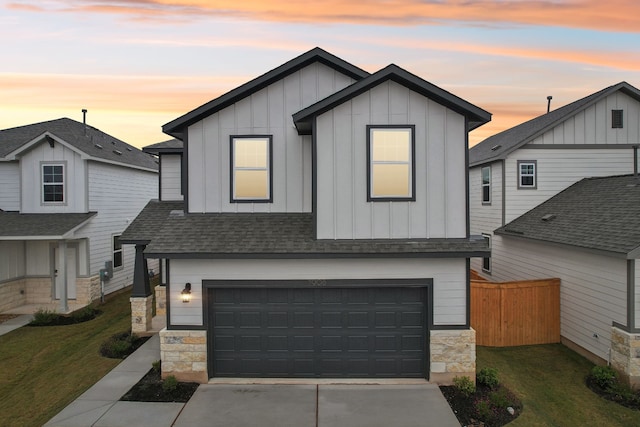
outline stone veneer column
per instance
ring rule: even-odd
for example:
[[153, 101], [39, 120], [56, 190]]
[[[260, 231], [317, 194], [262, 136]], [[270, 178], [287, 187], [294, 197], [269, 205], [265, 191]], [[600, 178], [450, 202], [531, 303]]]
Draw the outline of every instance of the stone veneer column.
[[156, 316], [166, 316], [166, 286], [159, 285], [154, 288], [155, 292], [156, 306]]
[[636, 387], [640, 386], [640, 334], [629, 333], [616, 327], [612, 327], [611, 344], [611, 365], [632, 387]]
[[452, 384], [455, 377], [467, 376], [473, 381], [475, 381], [476, 366], [476, 332], [471, 328], [463, 330], [434, 330], [430, 331], [430, 373], [429, 377], [430, 381], [443, 385], [448, 385]]
[[131, 297], [130, 299], [132, 316], [132, 333], [143, 333], [149, 331], [152, 326], [152, 319], [153, 299], [152, 295], [147, 297]]
[[207, 362], [207, 354], [206, 331], [182, 330], [167, 330], [166, 328], [160, 331], [160, 342], [162, 377], [165, 378], [171, 375], [175, 376], [179, 381], [205, 383], [208, 383]]

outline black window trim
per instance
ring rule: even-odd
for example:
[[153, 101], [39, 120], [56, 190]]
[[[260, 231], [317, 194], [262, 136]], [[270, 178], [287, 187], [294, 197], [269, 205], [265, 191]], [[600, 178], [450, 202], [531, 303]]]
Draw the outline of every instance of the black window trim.
[[[112, 260], [114, 270], [119, 270], [124, 268], [124, 252], [122, 243], [119, 241], [121, 234], [113, 234], [111, 237]], [[121, 264], [116, 266], [116, 252], [119, 252]], [[119, 249], [116, 249], [116, 239], [118, 239]]]
[[[481, 168], [481, 199], [482, 205], [492, 205], [492, 199], [491, 195], [492, 191], [492, 172], [490, 164], [489, 166], [485, 166]], [[486, 185], [484, 182], [484, 172], [485, 168], [489, 170], [489, 181]], [[488, 187], [488, 200], [485, 200], [484, 195], [484, 190], [485, 186]]]
[[[367, 202], [382, 202], [415, 201], [416, 199], [415, 152], [415, 125], [406, 124], [398, 125], [366, 125], [366, 162]], [[371, 195], [371, 129], [411, 129], [411, 183], [411, 193], [410, 197], [375, 197]]]
[[[488, 257], [483, 257], [482, 260], [482, 271], [490, 274], [492, 265], [491, 264], [491, 258], [490, 256]], [[489, 248], [491, 251], [491, 248], [492, 238], [490, 234], [486, 233], [481, 233], [482, 237], [486, 239], [488, 243]], [[488, 267], [486, 269], [485, 266], [485, 262], [488, 263]]]
[[[273, 135], [263, 134], [244, 134], [242, 135], [230, 135], [230, 152], [229, 156], [230, 174], [229, 178], [230, 188], [230, 203], [273, 203]], [[253, 139], [266, 138], [268, 141], [268, 175], [269, 197], [264, 199], [236, 199], [234, 192], [234, 140], [237, 139]]]
[[[517, 188], [526, 190], [529, 189], [533, 190], [537, 189], [537, 177], [538, 173], [537, 162], [536, 160], [517, 160]], [[534, 166], [533, 179], [533, 185], [530, 186], [526, 185], [522, 185], [521, 166], [521, 165], [525, 164], [531, 164]]]

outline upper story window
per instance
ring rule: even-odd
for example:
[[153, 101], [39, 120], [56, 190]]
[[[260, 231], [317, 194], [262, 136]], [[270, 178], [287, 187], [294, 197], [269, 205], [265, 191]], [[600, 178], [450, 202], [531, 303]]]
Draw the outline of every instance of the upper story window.
[[518, 189], [537, 189], [537, 161], [518, 161]]
[[64, 164], [42, 164], [42, 201], [45, 203], [61, 203], [65, 202], [64, 175]]
[[617, 110], [612, 110], [612, 128], [623, 128], [623, 110], [619, 109], [615, 109]]
[[376, 126], [368, 125], [367, 130], [367, 167], [368, 201], [415, 201], [415, 162], [414, 158], [415, 146], [415, 125], [385, 125]]
[[[488, 273], [492, 272], [491, 271], [491, 258], [489, 257], [484, 257], [482, 263], [482, 270]], [[488, 245], [489, 249], [491, 249], [491, 235], [483, 233], [482, 235], [483, 237], [486, 241]]]
[[231, 136], [231, 202], [272, 202], [272, 136], [268, 135], [264, 136]]
[[481, 169], [482, 185], [482, 204], [491, 204], [491, 168], [492, 167], [488, 166]]
[[123, 254], [122, 245], [120, 242], [120, 237], [121, 236], [117, 235], [112, 237], [113, 253], [113, 268], [119, 268], [123, 266]]

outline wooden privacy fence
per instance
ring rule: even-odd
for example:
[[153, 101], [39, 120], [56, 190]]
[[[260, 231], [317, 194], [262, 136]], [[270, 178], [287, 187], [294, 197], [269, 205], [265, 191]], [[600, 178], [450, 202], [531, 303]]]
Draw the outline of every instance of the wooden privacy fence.
[[502, 347], [537, 344], [556, 343], [560, 342], [560, 279], [550, 279], [499, 283], [477, 280], [471, 280], [471, 325], [476, 331], [476, 343], [483, 346]]

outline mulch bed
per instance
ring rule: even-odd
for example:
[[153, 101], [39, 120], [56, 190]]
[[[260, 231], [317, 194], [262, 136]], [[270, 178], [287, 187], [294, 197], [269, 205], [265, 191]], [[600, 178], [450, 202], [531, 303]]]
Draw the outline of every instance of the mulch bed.
[[468, 397], [464, 396], [455, 386], [440, 386], [440, 389], [448, 402], [461, 425], [468, 427], [498, 427], [506, 425], [518, 417], [522, 411], [522, 403], [511, 392], [502, 386], [500, 386], [495, 390], [501, 390], [508, 395], [513, 403], [511, 407], [515, 410], [512, 416], [506, 409], [498, 408], [493, 408], [490, 414], [490, 418], [480, 422], [480, 417], [476, 408], [477, 401], [489, 401], [492, 390], [479, 384], [476, 389], [476, 393]]
[[12, 319], [21, 316], [17, 314], [0, 314], [0, 323], [2, 323]]
[[163, 383], [160, 371], [152, 368], [144, 377], [123, 396], [120, 400], [125, 401], [158, 402], [187, 402], [191, 397], [200, 384], [197, 383], [183, 383], [179, 382], [174, 390], [166, 392], [163, 388]]
[[587, 387], [603, 398], [614, 402], [631, 409], [640, 410], [640, 391], [634, 391], [618, 384], [613, 390], [607, 390], [603, 389], [588, 375], [586, 382]]

